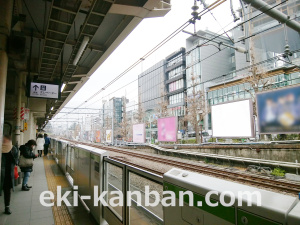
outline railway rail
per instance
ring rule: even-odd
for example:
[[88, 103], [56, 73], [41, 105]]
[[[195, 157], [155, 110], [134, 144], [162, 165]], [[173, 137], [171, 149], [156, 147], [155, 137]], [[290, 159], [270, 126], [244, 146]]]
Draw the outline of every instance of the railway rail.
[[[289, 182], [282, 180], [274, 180], [270, 178], [256, 175], [252, 175], [233, 171], [225, 171], [219, 168], [213, 168], [208, 166], [189, 164], [170, 159], [161, 158], [159, 157], [146, 155], [125, 150], [121, 150], [114, 147], [108, 146], [103, 146], [82, 142], [70, 141], [74, 143], [81, 144], [114, 152], [138, 158], [168, 165], [183, 169], [208, 175], [224, 179], [228, 179], [234, 181], [248, 185], [252, 185], [256, 187], [270, 189], [274, 191], [278, 191], [294, 195], [298, 195], [300, 191], [300, 184]], [[133, 163], [126, 159], [121, 157], [109, 157], [111, 158], [124, 163], [137, 167], [162, 176], [163, 172], [153, 169], [137, 164]]]

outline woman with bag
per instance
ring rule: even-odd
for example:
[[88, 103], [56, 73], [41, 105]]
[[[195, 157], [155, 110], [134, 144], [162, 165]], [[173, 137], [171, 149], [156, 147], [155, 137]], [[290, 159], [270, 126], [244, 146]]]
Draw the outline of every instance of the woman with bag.
[[35, 140], [30, 140], [24, 145], [20, 146], [20, 158], [19, 165], [22, 172], [24, 172], [24, 175], [22, 185], [22, 190], [25, 191], [29, 191], [29, 189], [33, 186], [28, 186], [27, 183], [30, 176], [30, 173], [34, 170], [32, 169], [33, 165], [33, 159], [37, 158], [37, 154], [36, 156], [33, 152], [34, 145], [35, 146], [37, 145]]
[[15, 190], [14, 189], [14, 182], [15, 178], [14, 174], [15, 170], [15, 166], [18, 162], [18, 149], [12, 145], [12, 141], [10, 136], [6, 135], [3, 138], [2, 150], [1, 167], [1, 180], [0, 191], [0, 195], [2, 195], [2, 189], [4, 193], [5, 213], [6, 214], [11, 214], [10, 207], [11, 189]]
[[39, 134], [36, 142], [37, 142], [36, 150], [38, 151], [38, 157], [42, 157], [42, 151], [44, 150], [45, 140], [42, 134]]

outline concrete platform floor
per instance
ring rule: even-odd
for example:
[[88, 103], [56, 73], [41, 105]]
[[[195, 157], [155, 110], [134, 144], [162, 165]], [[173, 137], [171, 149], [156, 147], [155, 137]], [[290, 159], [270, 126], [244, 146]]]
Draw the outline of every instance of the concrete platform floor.
[[[0, 196], [0, 225], [74, 225], [95, 225], [95, 223], [86, 210], [83, 210], [83, 206], [80, 205], [71, 211], [64, 205], [60, 206], [56, 206], [56, 201], [53, 207], [46, 207], [41, 204], [39, 200], [40, 194], [44, 191], [51, 190], [54, 194], [56, 200], [56, 191], [58, 185], [62, 186], [62, 190], [70, 188], [69, 184], [65, 176], [58, 176], [53, 171], [53, 167], [56, 164], [50, 155], [49, 157], [38, 158], [34, 160], [34, 168], [27, 184], [34, 187], [29, 191], [21, 191], [21, 185], [15, 186], [15, 190], [12, 194], [10, 207], [12, 212], [11, 216], [4, 214], [4, 197]], [[50, 203], [50, 200], [46, 200], [45, 203]]]
[[[71, 187], [64, 175], [57, 170], [58, 166], [52, 156], [44, 157], [42, 158], [38, 158], [34, 160], [34, 167], [28, 182], [28, 186], [33, 186], [30, 191], [21, 191], [21, 184], [15, 187], [15, 191], [12, 193], [10, 207], [12, 214], [8, 215], [4, 214], [4, 195], [0, 196], [0, 225], [98, 225], [92, 217], [85, 209], [79, 200], [79, 205], [75, 207], [73, 206], [67, 207], [66, 205], [58, 206], [56, 204], [56, 191], [59, 184], [62, 188], [62, 194], [66, 191], [71, 189]], [[138, 208], [132, 207], [130, 209], [130, 224], [135, 225], [153, 225], [157, 224], [145, 215]], [[54, 207], [46, 207], [41, 204], [39, 199], [40, 195], [44, 191], [52, 191], [54, 194]], [[67, 198], [72, 203], [72, 194]], [[51, 200], [46, 200], [45, 203], [51, 203]]]
[[44, 191], [49, 190], [48, 188], [43, 159], [38, 157], [34, 162], [34, 168], [30, 178], [29, 177], [28, 185], [33, 186], [30, 191], [21, 191], [21, 184], [15, 187], [15, 191], [12, 193], [10, 206], [12, 213], [11, 215], [4, 214], [4, 198], [3, 193], [0, 199], [0, 224], [3, 225], [51, 225], [55, 224], [52, 211], [52, 207], [45, 207], [41, 204], [39, 200], [40, 194]]

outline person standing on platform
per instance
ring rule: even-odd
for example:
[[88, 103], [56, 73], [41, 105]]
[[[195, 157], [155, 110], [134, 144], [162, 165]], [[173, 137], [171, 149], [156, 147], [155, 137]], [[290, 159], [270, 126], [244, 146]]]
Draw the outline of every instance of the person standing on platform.
[[50, 139], [47, 134], [44, 134], [45, 143], [44, 146], [44, 156], [47, 156], [48, 152], [48, 149], [50, 145]]
[[38, 152], [38, 157], [42, 157], [42, 151], [44, 150], [45, 140], [42, 134], [39, 134], [36, 142], [37, 142], [36, 150], [38, 151], [37, 154]]
[[6, 214], [11, 214], [10, 208], [11, 190], [12, 188], [14, 191], [14, 183], [15, 179], [14, 174], [15, 165], [18, 164], [18, 149], [12, 145], [12, 141], [10, 136], [6, 135], [3, 138], [2, 150], [1, 169], [1, 177], [0, 194], [2, 197], [2, 189], [4, 193], [5, 213]]
[[[30, 140], [24, 145], [20, 146], [20, 162], [19, 163], [21, 171], [25, 173], [24, 174], [22, 185], [22, 190], [25, 191], [29, 191], [29, 189], [33, 186], [28, 186], [27, 183], [31, 173], [33, 171], [33, 162], [31, 162], [32, 165], [26, 166], [21, 166], [22, 162], [22, 160], [31, 159], [33, 159], [32, 160], [38, 157], [33, 152], [33, 148], [37, 145], [35, 140]], [[25, 157], [23, 159], [21, 157]]]

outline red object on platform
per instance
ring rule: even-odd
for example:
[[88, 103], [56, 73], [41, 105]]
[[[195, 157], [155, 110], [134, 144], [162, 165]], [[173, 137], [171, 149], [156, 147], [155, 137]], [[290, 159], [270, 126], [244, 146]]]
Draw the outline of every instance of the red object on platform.
[[24, 120], [25, 111], [24, 107], [21, 107], [20, 119], [23, 120]]
[[15, 166], [14, 171], [14, 178], [17, 179], [19, 177], [18, 170], [17, 166]]

